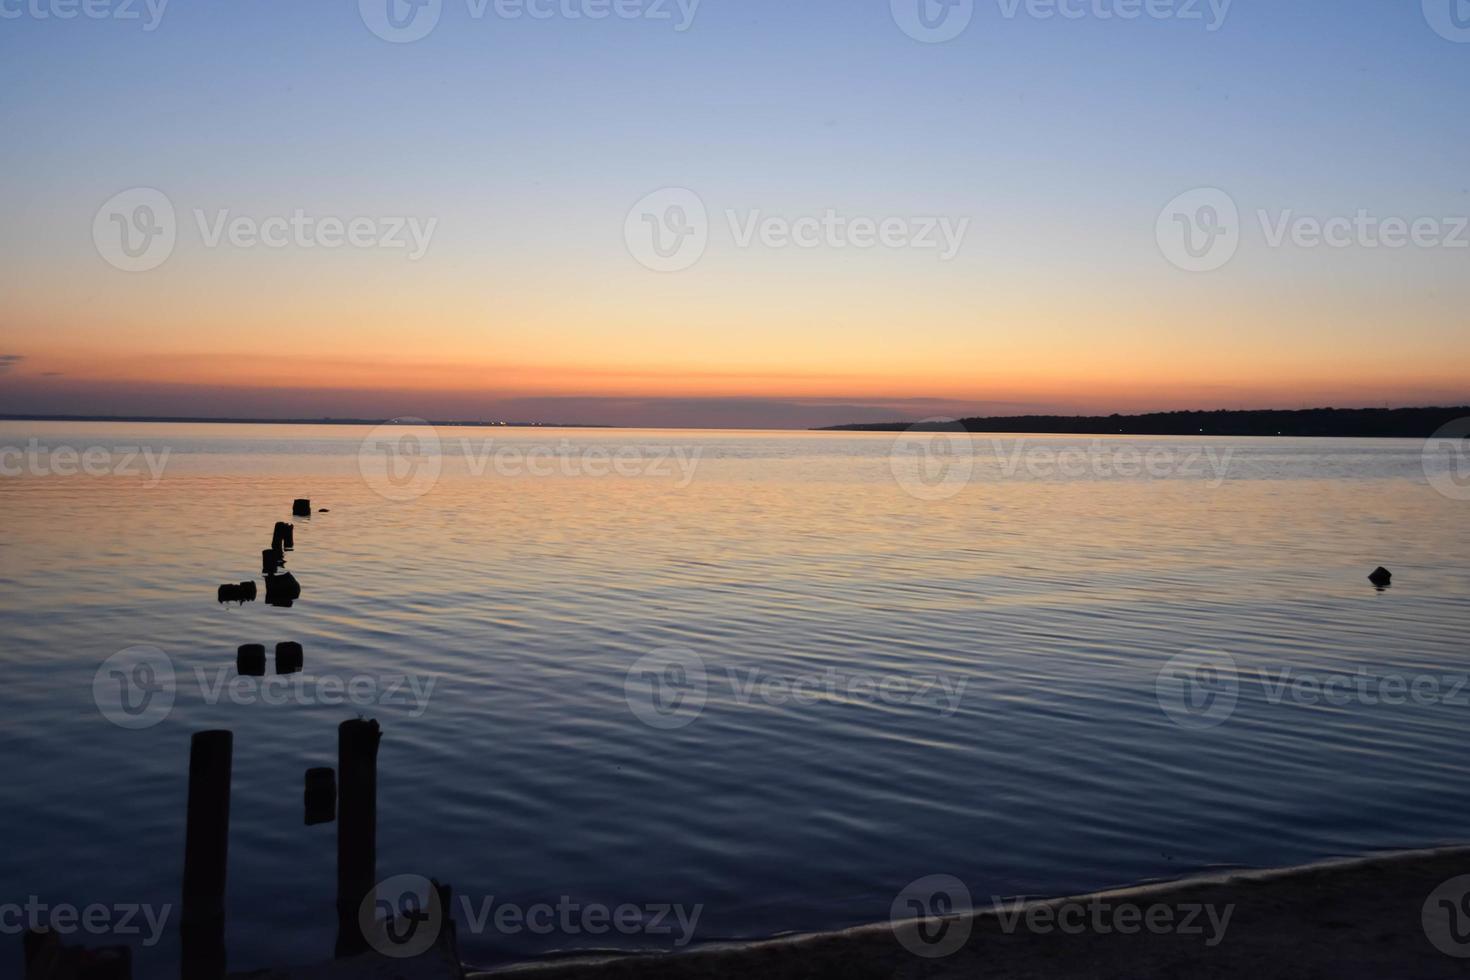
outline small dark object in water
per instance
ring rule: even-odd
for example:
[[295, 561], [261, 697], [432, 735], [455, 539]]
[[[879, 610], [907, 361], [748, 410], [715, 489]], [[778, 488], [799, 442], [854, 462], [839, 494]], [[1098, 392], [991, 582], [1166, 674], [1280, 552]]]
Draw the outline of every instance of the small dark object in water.
[[264, 676], [266, 672], [266, 654], [264, 644], [246, 644], [238, 647], [237, 654], [237, 671], [242, 676], [250, 676], [255, 677]]
[[291, 674], [299, 672], [303, 669], [304, 661], [304, 653], [301, 643], [287, 641], [277, 643], [275, 648], [276, 668], [276, 674]]
[[281, 551], [273, 547], [262, 551], [262, 574], [268, 576], [274, 574], [284, 563], [284, 558]]
[[256, 583], [253, 580], [237, 584], [223, 584], [218, 587], [218, 603], [237, 602], [242, 603], [256, 600]]
[[311, 514], [311, 507], [309, 499], [303, 498], [299, 498], [294, 501], [292, 510], [293, 516], [302, 517], [309, 517]]
[[317, 513], [329, 513], [330, 511], [329, 509], [325, 508], [320, 508]]
[[305, 775], [305, 826], [334, 822], [336, 815], [336, 785], [335, 772], [331, 767], [307, 769]]
[[1369, 580], [1380, 589], [1386, 589], [1391, 585], [1393, 576], [1391, 572], [1385, 568], [1380, 566], [1369, 576]]
[[299, 597], [301, 592], [300, 585], [290, 572], [283, 573], [266, 577], [266, 596], [265, 601], [273, 606], [288, 607]]
[[277, 522], [274, 529], [272, 541], [272, 548], [279, 551], [289, 551], [294, 550], [294, 525], [284, 522]]

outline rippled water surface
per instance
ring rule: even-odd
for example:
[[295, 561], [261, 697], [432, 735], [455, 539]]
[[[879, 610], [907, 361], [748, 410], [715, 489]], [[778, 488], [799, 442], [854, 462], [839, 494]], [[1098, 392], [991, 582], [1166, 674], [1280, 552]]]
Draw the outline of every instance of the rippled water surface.
[[[1381, 848], [1466, 840], [1470, 691], [1458, 689], [1470, 659], [1470, 507], [1427, 483], [1418, 443], [1396, 441], [971, 439], [926, 461], [909, 458], [888, 434], [442, 429], [396, 460], [360, 454], [366, 428], [0, 423], [0, 444], [32, 453], [0, 476], [0, 663], [7, 806], [0, 813], [0, 901], [169, 905], [178, 899], [189, 734], [218, 726], [235, 731], [228, 936], [232, 969], [329, 957], [334, 933], [334, 825], [302, 826], [302, 770], [336, 764], [335, 725], [360, 713], [381, 721], [378, 875], [434, 874], [477, 903], [699, 904], [698, 941], [879, 921], [910, 880], [942, 872], [966, 881], [976, 898], [1079, 891], [1224, 865], [1267, 866]], [[176, 674], [173, 708], [146, 729], [113, 725], [94, 703], [94, 679], [107, 657], [140, 644], [164, 651]], [[289, 565], [304, 591], [292, 609], [215, 603], [216, 585], [257, 577], [272, 527], [301, 495], [331, 511], [298, 520]], [[578, 948], [671, 947], [671, 936], [472, 930], [461, 927], [464, 957], [483, 965]], [[301, 686], [261, 704], [257, 681], [232, 684], [238, 643], [303, 643]], [[1203, 649], [1232, 657], [1239, 672], [1160, 686], [1159, 672], [1174, 656]], [[45, 462], [54, 447], [107, 447], [106, 475], [60, 475]], [[1275, 684], [1366, 677], [1371, 693], [1323, 698]], [[145, 977], [173, 971], [173, 929], [139, 954]], [[115, 452], [131, 445], [169, 453], [158, 479]], [[1365, 577], [1379, 563], [1396, 571], [1394, 587], [1379, 593]], [[355, 686], [359, 704], [328, 703], [333, 682]], [[1396, 678], [1424, 695], [1394, 698]]]

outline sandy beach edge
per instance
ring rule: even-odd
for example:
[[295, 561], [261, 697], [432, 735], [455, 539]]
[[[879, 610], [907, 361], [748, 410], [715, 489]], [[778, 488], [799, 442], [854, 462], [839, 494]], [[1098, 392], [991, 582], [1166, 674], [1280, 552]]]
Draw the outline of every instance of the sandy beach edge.
[[971, 911], [930, 923], [946, 936], [933, 944], [918, 935], [915, 923], [878, 922], [830, 932], [798, 934], [748, 942], [710, 944], [671, 954], [603, 955], [528, 962], [468, 972], [470, 978], [526, 978], [530, 980], [607, 980], [611, 978], [724, 978], [760, 974], [764, 980], [827, 975], [954, 977], [1132, 976], [1260, 977], [1463, 977], [1470, 973], [1470, 922], [1454, 922], [1447, 901], [1470, 905], [1470, 876], [1460, 887], [1449, 882], [1470, 874], [1470, 845], [1452, 845], [1333, 859], [1290, 867], [1212, 872], [1077, 895], [1015, 901], [975, 894]]

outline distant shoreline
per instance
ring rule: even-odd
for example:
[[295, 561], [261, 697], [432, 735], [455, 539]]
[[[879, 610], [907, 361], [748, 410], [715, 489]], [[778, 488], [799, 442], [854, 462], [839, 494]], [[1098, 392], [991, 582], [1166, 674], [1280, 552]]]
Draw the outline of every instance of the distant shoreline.
[[[899, 941], [916, 927], [885, 922], [838, 931], [698, 947], [674, 954], [592, 955], [568, 961], [542, 960], [468, 973], [468, 980], [737, 980], [757, 975], [769, 980], [801, 980], [821, 976], [908, 976], [952, 980], [1087, 976], [1190, 977], [1213, 980], [1248, 976], [1268, 980], [1330, 975], [1347, 980], [1375, 980], [1387, 976], [1464, 977], [1464, 949], [1435, 896], [1457, 899], [1464, 891], [1453, 887], [1470, 859], [1470, 847], [1452, 847], [1384, 853], [1269, 870], [1218, 872], [1071, 897], [1029, 900], [1022, 907], [1037, 914], [1007, 927], [1001, 911], [1017, 912], [1015, 906], [976, 893], [972, 913], [956, 913], [945, 920], [958, 936], [959, 947], [945, 957], [921, 958]], [[1195, 925], [1168, 931], [1144, 926], [1141, 914], [1126, 929], [1071, 915], [1083, 928], [1061, 928], [1067, 914], [1124, 909], [1182, 915], [1229, 909], [1228, 927], [1216, 931], [1217, 944], [1207, 945], [1209, 916], [1197, 914]]]
[[425, 424], [437, 427], [573, 428], [620, 428], [617, 426], [581, 423], [475, 420], [425, 420], [400, 417], [372, 419], [354, 418], [246, 418], [220, 417], [67, 415], [39, 414], [0, 414], [0, 421], [37, 421], [60, 422], [212, 424], [377, 426], [396, 423], [407, 425]]
[[819, 431], [857, 431], [890, 432], [910, 431], [1160, 436], [1403, 438], [1426, 439], [1456, 420], [1465, 420], [1466, 432], [1470, 434], [1470, 406], [1384, 409], [1345, 409], [1184, 411], [1123, 416], [1051, 416], [1041, 415], [967, 418], [954, 421], [863, 423], [825, 427]]
[[458, 419], [428, 420], [413, 418], [271, 418], [249, 417], [72, 415], [29, 413], [0, 413], [0, 422], [67, 422], [80, 423], [379, 426], [394, 424], [442, 427], [580, 429], [695, 429], [716, 432], [752, 429], [775, 432], [960, 432], [1003, 434], [1064, 434], [1079, 435], [1385, 438], [1427, 439], [1454, 422], [1463, 420], [1470, 435], [1470, 407], [1450, 407], [1340, 409], [1176, 411], [1134, 415], [1080, 416], [1040, 415], [973, 417], [956, 420], [936, 419], [914, 422], [855, 423], [805, 428], [674, 426], [659, 425], [631, 426], [588, 423]]

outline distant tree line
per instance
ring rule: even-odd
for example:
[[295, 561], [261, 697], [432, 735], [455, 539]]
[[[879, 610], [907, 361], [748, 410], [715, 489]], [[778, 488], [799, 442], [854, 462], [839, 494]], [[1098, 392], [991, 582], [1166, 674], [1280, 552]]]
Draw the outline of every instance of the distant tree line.
[[[1452, 422], [1464, 419], [1470, 431], [1470, 406], [1382, 409], [1233, 410], [1164, 412], [1137, 415], [1079, 416], [1040, 415], [966, 418], [957, 423], [970, 432], [1161, 435], [1427, 438]], [[826, 430], [857, 431], [954, 430], [956, 423], [912, 423], [897, 422], [831, 426]]]

